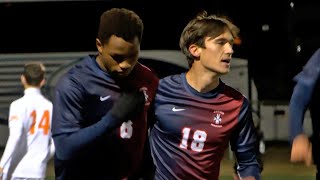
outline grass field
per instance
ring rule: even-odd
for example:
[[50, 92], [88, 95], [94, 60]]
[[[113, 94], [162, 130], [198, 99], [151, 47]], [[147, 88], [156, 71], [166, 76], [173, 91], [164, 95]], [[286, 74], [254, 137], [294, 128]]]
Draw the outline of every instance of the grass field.
[[[289, 162], [290, 151], [289, 147], [287, 143], [272, 143], [267, 145], [266, 153], [263, 155], [264, 169], [262, 173], [262, 179], [265, 180], [315, 180], [315, 171], [316, 173], [315, 166], [307, 167], [303, 164], [298, 163], [294, 164]], [[233, 177], [229, 175], [232, 173], [232, 167], [233, 161], [228, 158], [224, 158], [221, 168], [221, 180], [231, 180]]]
[[[263, 156], [264, 165], [264, 169], [262, 173], [262, 180], [315, 180], [315, 166], [307, 167], [302, 164], [293, 164], [289, 162], [290, 150], [288, 144], [284, 143], [268, 143], [266, 147], [266, 152]], [[221, 170], [220, 174], [221, 176], [220, 180], [232, 180], [233, 166], [233, 160], [231, 160], [227, 153], [222, 162], [221, 166]], [[48, 167], [46, 180], [55, 180], [53, 165], [53, 161], [50, 161]], [[2, 154], [3, 148], [0, 152]]]

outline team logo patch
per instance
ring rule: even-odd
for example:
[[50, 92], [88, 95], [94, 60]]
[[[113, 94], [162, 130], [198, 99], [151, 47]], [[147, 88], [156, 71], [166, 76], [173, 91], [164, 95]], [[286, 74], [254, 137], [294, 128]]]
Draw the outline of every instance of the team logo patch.
[[105, 101], [111, 97], [110, 95], [106, 96], [102, 97], [104, 96], [100, 96], [100, 101]]
[[221, 123], [222, 121], [222, 117], [224, 114], [224, 112], [216, 110], [216, 111], [213, 112], [213, 122], [212, 120], [211, 126], [220, 128], [222, 127]]
[[173, 107], [172, 110], [174, 112], [184, 111], [185, 109]]
[[141, 87], [140, 90], [141, 91], [144, 93], [145, 101], [145, 105], [150, 105], [149, 98], [149, 97], [147, 93], [147, 89], [148, 91], [147, 87]]

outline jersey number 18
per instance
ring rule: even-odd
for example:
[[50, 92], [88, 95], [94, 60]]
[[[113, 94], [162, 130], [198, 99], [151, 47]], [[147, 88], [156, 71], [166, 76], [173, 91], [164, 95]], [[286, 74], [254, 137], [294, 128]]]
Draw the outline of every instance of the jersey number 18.
[[[191, 149], [194, 151], [201, 152], [203, 150], [204, 144], [204, 143], [206, 140], [207, 135], [205, 131], [197, 130], [196, 130], [193, 135], [193, 139], [191, 145]], [[183, 128], [182, 133], [182, 139], [180, 144], [180, 148], [187, 149], [188, 145], [187, 143], [188, 143], [189, 136], [191, 129], [189, 128]]]

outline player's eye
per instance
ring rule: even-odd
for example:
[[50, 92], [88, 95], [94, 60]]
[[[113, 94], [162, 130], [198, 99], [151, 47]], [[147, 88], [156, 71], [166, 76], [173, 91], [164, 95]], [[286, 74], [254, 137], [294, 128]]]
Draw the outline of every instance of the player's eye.
[[118, 62], [122, 62], [124, 59], [125, 58], [121, 55], [115, 55], [111, 56], [114, 60]]

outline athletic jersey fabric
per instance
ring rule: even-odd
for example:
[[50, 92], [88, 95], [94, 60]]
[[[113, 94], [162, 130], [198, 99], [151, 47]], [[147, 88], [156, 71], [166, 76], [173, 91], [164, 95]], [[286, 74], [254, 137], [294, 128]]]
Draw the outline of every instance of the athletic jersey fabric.
[[320, 148], [320, 125], [319, 121], [320, 117], [319, 109], [320, 105], [320, 81], [319, 77], [320, 73], [320, 49], [318, 49], [311, 57], [307, 62], [302, 71], [295, 76], [294, 79], [296, 82], [290, 101], [289, 106], [289, 127], [290, 125], [289, 134], [289, 142], [292, 143], [295, 137], [303, 132], [303, 125], [306, 111], [309, 107], [312, 124], [312, 134], [310, 138], [312, 145], [312, 152], [313, 162], [316, 166], [317, 170], [316, 177], [318, 180], [320, 176], [320, 154], [319, 156]]
[[232, 149], [235, 151], [236, 158], [239, 163], [238, 170], [242, 176], [253, 175], [259, 180], [259, 166], [255, 158], [255, 151], [256, 136], [250, 110], [248, 101], [242, 94], [220, 81], [220, 85], [215, 89], [207, 93], [200, 93], [187, 84], [185, 72], [183, 74], [170, 76], [160, 80], [157, 94], [155, 98], [155, 124], [151, 131], [150, 146], [156, 169], [155, 179], [177, 179], [218, 180], [220, 168], [220, 163], [222, 159], [230, 141]]
[[[290, 142], [299, 134], [303, 132], [303, 125], [305, 113], [313, 99], [314, 99], [314, 103], [319, 102], [319, 98], [313, 97], [320, 93], [316, 91], [320, 89], [319, 74], [320, 76], [320, 48], [311, 57], [303, 68], [304, 69], [293, 78], [296, 83], [293, 93], [290, 100], [289, 109], [289, 113], [290, 135]], [[320, 113], [312, 113], [312, 121], [316, 121], [312, 124], [319, 124]], [[317, 108], [313, 112], [319, 111], [319, 105]], [[320, 127], [315, 127], [319, 129]]]
[[4, 168], [4, 174], [11, 175], [15, 177], [26, 178], [45, 178], [47, 163], [50, 158], [50, 150], [54, 152], [54, 146], [51, 140], [51, 127], [52, 103], [41, 94], [40, 89], [36, 88], [27, 88], [24, 92], [24, 96], [12, 102], [10, 106], [9, 115], [9, 128], [10, 134], [6, 145], [5, 150], [0, 162], [0, 166]]
[[[53, 121], [53, 135], [56, 146], [55, 166], [56, 179], [121, 179], [130, 176], [138, 167], [141, 160], [145, 142], [147, 135], [147, 111], [154, 96], [158, 84], [158, 80], [149, 69], [138, 63], [133, 70], [129, 77], [122, 81], [116, 81], [107, 73], [100, 68], [96, 61], [96, 56], [91, 55], [86, 57], [77, 64], [68, 72], [62, 78], [56, 88], [56, 92]], [[144, 111], [134, 117], [121, 125], [121, 127], [113, 128], [111, 115], [105, 116], [123, 91], [139, 89], [144, 91], [146, 102]]]

